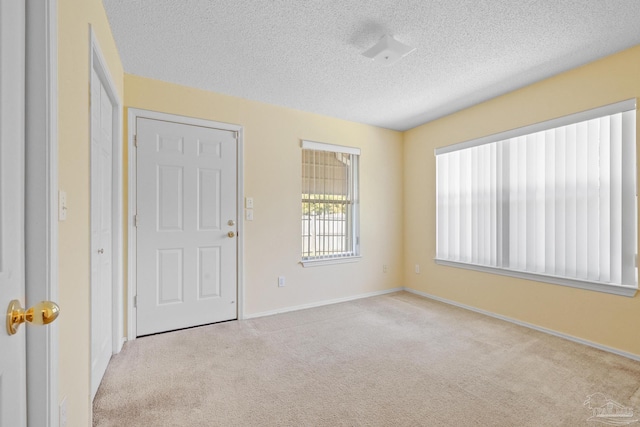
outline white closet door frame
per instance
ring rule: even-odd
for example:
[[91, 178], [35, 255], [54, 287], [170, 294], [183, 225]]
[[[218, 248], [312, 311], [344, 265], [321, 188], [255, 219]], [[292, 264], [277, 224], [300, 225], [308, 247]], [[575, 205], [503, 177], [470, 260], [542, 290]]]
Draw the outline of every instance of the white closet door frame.
[[123, 324], [124, 320], [123, 301], [124, 297], [123, 284], [123, 221], [122, 215], [123, 203], [123, 176], [122, 121], [122, 104], [117, 94], [112, 78], [92, 27], [90, 26], [89, 36], [90, 40], [90, 56], [89, 81], [91, 81], [91, 70], [95, 70], [111, 101], [113, 106], [112, 132], [113, 136], [112, 157], [112, 245], [112, 280], [113, 284], [112, 295], [113, 300], [112, 315], [112, 332], [113, 354], [119, 353], [125, 341]]
[[136, 258], [137, 246], [134, 219], [136, 212], [136, 204], [137, 196], [136, 192], [137, 162], [135, 143], [136, 122], [138, 118], [144, 118], [167, 121], [189, 125], [209, 127], [223, 130], [234, 131], [238, 133], [237, 148], [237, 207], [238, 216], [237, 233], [237, 264], [238, 320], [244, 319], [244, 208], [243, 204], [244, 194], [243, 127], [239, 125], [213, 121], [133, 108], [128, 108], [128, 207], [127, 211], [128, 237], [128, 287], [127, 310], [128, 315], [127, 340], [135, 340], [137, 333], [136, 322], [137, 314], [134, 302], [137, 294], [137, 285], [136, 278], [137, 262]]

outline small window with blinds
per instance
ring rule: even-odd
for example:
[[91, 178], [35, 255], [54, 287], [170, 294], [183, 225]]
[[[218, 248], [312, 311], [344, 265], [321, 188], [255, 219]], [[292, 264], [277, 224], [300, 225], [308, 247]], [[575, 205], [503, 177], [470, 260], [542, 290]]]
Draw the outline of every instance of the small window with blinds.
[[635, 100], [630, 100], [492, 136], [436, 149], [437, 209], [436, 263], [629, 296], [634, 296], [637, 289], [637, 271], [636, 120]]
[[359, 257], [359, 225], [358, 170], [360, 149], [302, 140], [302, 264], [306, 266], [353, 261]]

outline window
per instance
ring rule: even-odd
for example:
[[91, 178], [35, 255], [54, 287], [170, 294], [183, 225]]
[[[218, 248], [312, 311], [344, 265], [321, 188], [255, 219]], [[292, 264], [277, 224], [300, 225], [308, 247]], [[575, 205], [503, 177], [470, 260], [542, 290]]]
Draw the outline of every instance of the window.
[[633, 296], [637, 289], [636, 253], [637, 249], [635, 100], [630, 100], [504, 133], [436, 149], [437, 207], [436, 263], [486, 271], [629, 296]]
[[304, 266], [328, 263], [352, 261], [359, 257], [359, 226], [358, 169], [360, 150], [356, 148], [346, 147], [302, 140], [302, 262]]

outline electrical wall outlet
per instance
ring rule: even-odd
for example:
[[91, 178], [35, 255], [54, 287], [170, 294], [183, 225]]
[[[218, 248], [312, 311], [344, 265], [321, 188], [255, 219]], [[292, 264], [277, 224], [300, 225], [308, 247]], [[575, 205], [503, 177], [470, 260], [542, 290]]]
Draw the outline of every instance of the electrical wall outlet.
[[387, 273], [388, 271], [388, 267], [385, 263], [385, 265], [383, 265], [383, 273]]
[[65, 396], [60, 403], [59, 408], [59, 427], [66, 427], [67, 423], [67, 401]]
[[65, 191], [59, 191], [58, 207], [59, 221], [65, 221], [67, 217], [67, 196]]
[[254, 201], [252, 197], [246, 197], [245, 202], [245, 208], [249, 209], [253, 209], [254, 205]]
[[284, 287], [285, 285], [285, 277], [283, 276], [279, 276], [278, 279], [278, 287]]
[[420, 274], [420, 266], [419, 264], [415, 264], [415, 272], [416, 274]]

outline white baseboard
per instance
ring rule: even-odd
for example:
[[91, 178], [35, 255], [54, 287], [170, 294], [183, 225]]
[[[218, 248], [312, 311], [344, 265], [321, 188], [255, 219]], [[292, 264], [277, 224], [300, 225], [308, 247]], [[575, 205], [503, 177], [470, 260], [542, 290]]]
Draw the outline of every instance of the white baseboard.
[[505, 321], [544, 333], [568, 340], [637, 361], [640, 361], [640, 355], [627, 352], [553, 330], [491, 312], [444, 298], [406, 287], [397, 287], [395, 288], [361, 294], [335, 299], [316, 302], [245, 315], [242, 320], [246, 320], [296, 311], [371, 297], [383, 295], [401, 291], [405, 291], [425, 298], [437, 301]]
[[633, 360], [640, 361], [640, 355], [634, 354], [579, 338], [549, 329], [501, 315], [463, 304], [423, 292], [408, 288], [402, 288], [408, 292], [423, 297], [451, 305], [512, 323], [561, 338], [608, 352], [628, 358]]
[[122, 349], [124, 345], [124, 344], [127, 340], [127, 338], [122, 336], [118, 343], [116, 350], [117, 351], [113, 354], [118, 354]]
[[397, 292], [405, 290], [402, 286], [396, 288], [371, 292], [352, 296], [317, 302], [273, 310], [251, 314], [244, 316], [244, 320], [261, 317], [284, 313], [328, 305], [350, 301], [365, 298]]

